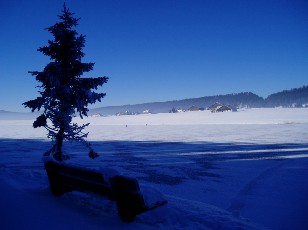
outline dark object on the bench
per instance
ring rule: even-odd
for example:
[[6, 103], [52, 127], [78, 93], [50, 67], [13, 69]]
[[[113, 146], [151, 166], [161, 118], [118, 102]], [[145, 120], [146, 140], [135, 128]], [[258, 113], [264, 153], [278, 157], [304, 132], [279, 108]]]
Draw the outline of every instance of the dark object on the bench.
[[52, 193], [57, 196], [61, 196], [64, 192], [79, 191], [89, 191], [101, 195], [106, 196], [110, 199], [116, 201], [119, 215], [122, 221], [127, 222], [133, 221], [134, 217], [139, 214], [156, 208], [167, 203], [167, 201], [160, 199], [155, 204], [147, 205], [141, 192], [138, 181], [136, 179], [117, 175], [110, 178], [105, 178], [101, 172], [95, 170], [80, 168], [50, 161], [45, 161], [45, 167], [49, 180]]

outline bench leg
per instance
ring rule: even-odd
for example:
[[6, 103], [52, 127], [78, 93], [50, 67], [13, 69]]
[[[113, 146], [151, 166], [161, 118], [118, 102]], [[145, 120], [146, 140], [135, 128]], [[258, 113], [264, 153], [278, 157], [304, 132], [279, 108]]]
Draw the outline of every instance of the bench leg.
[[118, 202], [116, 202], [117, 204], [118, 214], [120, 218], [123, 222], [133, 222], [134, 218], [135, 218], [136, 214], [133, 213], [125, 207], [121, 207], [121, 205], [118, 205]]
[[110, 182], [114, 196], [117, 206], [119, 216], [123, 222], [132, 222], [137, 214], [141, 213], [142, 206], [144, 203], [143, 199], [140, 193], [138, 182], [129, 178], [121, 176], [116, 176], [112, 178], [111, 177]]
[[70, 188], [61, 184], [61, 180], [57, 175], [54, 168], [52, 167], [51, 163], [47, 163], [46, 162], [45, 167], [47, 174], [51, 191], [53, 195], [58, 196], [60, 196], [66, 192], [68, 192], [72, 191]]

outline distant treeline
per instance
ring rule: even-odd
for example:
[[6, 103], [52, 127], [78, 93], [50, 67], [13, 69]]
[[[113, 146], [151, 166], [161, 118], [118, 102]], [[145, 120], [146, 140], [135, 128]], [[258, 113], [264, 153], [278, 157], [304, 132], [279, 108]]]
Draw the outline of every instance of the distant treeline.
[[265, 106], [270, 107], [275, 107], [279, 106], [288, 107], [308, 107], [308, 86], [302, 86], [304, 87], [288, 90], [284, 90], [284, 91], [272, 94], [265, 99]]
[[197, 98], [186, 99], [162, 102], [158, 102], [139, 104], [133, 105], [113, 106], [103, 107], [91, 110], [89, 114], [94, 114], [99, 113], [103, 115], [111, 115], [120, 113], [123, 114], [135, 114], [142, 113], [148, 109], [151, 113], [168, 113], [172, 108], [179, 109], [188, 110], [192, 106], [196, 106], [202, 109], [206, 109], [213, 104], [217, 102], [227, 105], [234, 109], [237, 108], [251, 108], [274, 107], [308, 107], [308, 86], [303, 86], [303, 87], [287, 90], [269, 95], [267, 98], [263, 98], [251, 92], [246, 92], [231, 94], [223, 95], [209, 96]]

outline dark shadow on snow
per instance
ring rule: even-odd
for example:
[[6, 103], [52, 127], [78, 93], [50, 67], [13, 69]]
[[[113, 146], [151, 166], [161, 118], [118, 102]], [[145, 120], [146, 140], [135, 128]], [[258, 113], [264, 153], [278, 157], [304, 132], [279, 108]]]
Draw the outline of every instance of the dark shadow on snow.
[[[250, 160], [283, 160], [287, 156], [292, 156], [300, 154], [308, 156], [308, 143], [302, 144], [294, 144], [290, 143], [280, 144], [231, 143], [193, 142], [155, 142], [133, 141], [91, 141], [92, 146], [101, 156], [96, 160], [87, 159], [87, 150], [81, 143], [65, 143], [64, 150], [71, 155], [71, 161], [91, 167], [104, 167], [115, 168], [127, 174], [148, 182], [172, 185], [180, 184], [188, 179], [197, 180], [204, 180], [205, 178], [219, 181], [220, 176], [218, 167], [215, 163], [225, 161]], [[43, 169], [41, 158], [44, 152], [48, 150], [52, 145], [49, 140], [17, 139], [0, 139], [0, 167], [13, 168], [11, 167], [20, 168], [34, 167]]]

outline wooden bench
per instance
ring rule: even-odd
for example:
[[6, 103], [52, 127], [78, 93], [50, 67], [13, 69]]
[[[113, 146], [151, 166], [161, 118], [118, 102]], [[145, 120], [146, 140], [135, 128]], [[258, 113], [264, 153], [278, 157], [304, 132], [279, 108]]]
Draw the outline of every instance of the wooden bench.
[[138, 182], [136, 179], [127, 177], [120, 175], [113, 175], [108, 177], [101, 172], [97, 170], [81, 168], [49, 160], [44, 162], [48, 177], [52, 193], [56, 196], [60, 196], [65, 193], [73, 191], [92, 192], [104, 196], [116, 202], [118, 214], [122, 221], [127, 222], [133, 221], [136, 215], [159, 207], [167, 203], [165, 199], [158, 198], [156, 202], [149, 204], [145, 199], [142, 193]]

